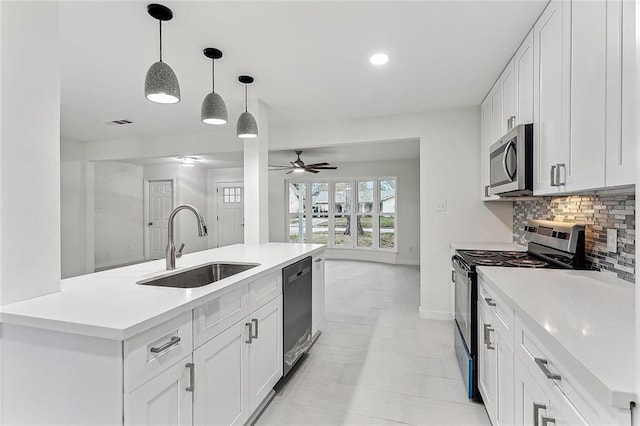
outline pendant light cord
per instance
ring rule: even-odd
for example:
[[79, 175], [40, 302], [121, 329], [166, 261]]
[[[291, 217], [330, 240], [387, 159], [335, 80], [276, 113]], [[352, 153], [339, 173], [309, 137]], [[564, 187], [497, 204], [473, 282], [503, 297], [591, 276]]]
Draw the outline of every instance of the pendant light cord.
[[247, 97], [247, 86], [249, 85], [245, 84], [245, 112], [247, 112], [248, 106], [247, 107], [248, 102]]
[[159, 20], [159, 31], [160, 49], [160, 62], [162, 62], [162, 52], [163, 54], [162, 47], [162, 20]]
[[212, 59], [212, 93], [215, 93], [215, 61], [216, 60]]

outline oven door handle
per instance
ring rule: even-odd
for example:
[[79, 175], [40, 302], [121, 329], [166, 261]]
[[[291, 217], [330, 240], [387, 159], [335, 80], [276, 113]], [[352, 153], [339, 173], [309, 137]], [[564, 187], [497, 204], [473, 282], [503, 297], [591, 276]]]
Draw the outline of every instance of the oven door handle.
[[468, 270], [464, 267], [460, 259], [457, 255], [453, 255], [455, 256], [452, 256], [452, 264], [454, 269], [456, 273], [458, 273], [462, 275], [468, 280], [470, 275]]

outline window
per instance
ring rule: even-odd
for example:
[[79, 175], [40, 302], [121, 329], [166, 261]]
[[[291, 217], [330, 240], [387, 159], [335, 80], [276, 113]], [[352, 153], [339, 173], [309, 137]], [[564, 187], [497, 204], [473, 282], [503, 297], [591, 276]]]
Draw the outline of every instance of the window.
[[242, 201], [241, 195], [242, 191], [242, 187], [225, 187], [223, 190], [223, 203], [241, 203]]
[[325, 244], [329, 247], [336, 248], [396, 251], [396, 178], [364, 178], [362, 179], [326, 181], [286, 181], [288, 210], [286, 231], [288, 240], [292, 242], [308, 242]]

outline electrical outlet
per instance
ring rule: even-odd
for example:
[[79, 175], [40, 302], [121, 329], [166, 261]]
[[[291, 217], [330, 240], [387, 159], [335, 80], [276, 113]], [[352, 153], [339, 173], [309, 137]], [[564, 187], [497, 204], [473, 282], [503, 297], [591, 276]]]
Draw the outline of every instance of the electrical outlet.
[[613, 228], [609, 229], [607, 229], [607, 251], [610, 253], [617, 253], [617, 229]]
[[445, 200], [437, 200], [436, 203], [435, 210], [440, 212], [447, 211], [447, 201]]

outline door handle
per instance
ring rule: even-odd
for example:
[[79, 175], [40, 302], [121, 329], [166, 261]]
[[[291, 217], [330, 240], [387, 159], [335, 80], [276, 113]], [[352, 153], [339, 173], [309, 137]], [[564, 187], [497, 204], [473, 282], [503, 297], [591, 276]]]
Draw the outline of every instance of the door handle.
[[556, 182], [556, 173], [557, 165], [552, 165], [551, 168], [550, 182], [550, 186], [554, 187], [555, 186], [559, 186]]
[[[566, 165], [563, 163], [558, 163], [557, 166], [556, 177], [557, 175], [556, 181], [558, 186], [562, 185], [566, 185]], [[560, 171], [562, 168], [564, 171], [564, 179], [560, 179], [561, 174]]]
[[248, 338], [248, 340], [245, 340], [245, 343], [251, 344], [252, 343], [253, 335], [252, 326], [254, 325], [250, 322], [244, 324], [249, 327]]
[[487, 305], [491, 307], [495, 307], [496, 305], [495, 301], [491, 298], [485, 297], [484, 299]]
[[171, 337], [170, 341], [163, 345], [159, 347], [154, 347], [150, 348], [150, 352], [155, 354], [160, 353], [178, 344], [181, 340], [181, 338], [177, 336], [172, 336], [174, 337]]
[[488, 324], [484, 324], [484, 343], [489, 350], [494, 350], [495, 346], [491, 345], [490, 337], [490, 333], [496, 330], [490, 326], [492, 325]]
[[192, 363], [187, 363], [186, 366], [190, 371], [190, 382], [189, 386], [185, 388], [185, 390], [190, 392], [194, 392], [195, 388], [195, 365]]
[[543, 416], [542, 419], [542, 426], [546, 426], [550, 423], [551, 423], [555, 424], [555, 420], [554, 418], [546, 417]]
[[561, 380], [561, 376], [558, 374], [550, 372], [550, 371], [547, 366], [548, 362], [546, 359], [538, 358], [534, 358], [535, 362], [538, 366], [543, 372], [548, 379], [555, 380]]
[[534, 402], [533, 405], [533, 425], [535, 426], [539, 426], [539, 410], [546, 410], [546, 405], [542, 404], [538, 404]]
[[250, 321], [254, 324], [255, 334], [251, 337], [254, 339], [258, 339], [258, 322], [259, 320], [254, 318]]
[[153, 222], [149, 222], [148, 225], [150, 228], [153, 224]]

